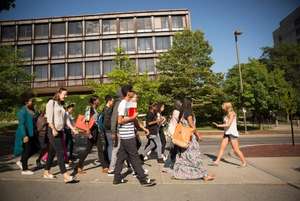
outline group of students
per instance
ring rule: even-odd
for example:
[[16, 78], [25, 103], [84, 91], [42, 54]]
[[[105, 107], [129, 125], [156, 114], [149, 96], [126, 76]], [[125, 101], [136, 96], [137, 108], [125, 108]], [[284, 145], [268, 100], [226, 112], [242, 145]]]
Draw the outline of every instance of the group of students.
[[[67, 170], [68, 164], [75, 159], [73, 152], [73, 137], [79, 133], [72, 115], [74, 103], [64, 107], [65, 98], [68, 91], [64, 88], [60, 88], [55, 94], [53, 98], [48, 100], [45, 109], [36, 118], [34, 110], [34, 97], [28, 93], [23, 96], [24, 105], [17, 114], [19, 122], [16, 134], [14, 150], [14, 156], [21, 156], [21, 160], [16, 163], [21, 168], [23, 176], [35, 174], [28, 167], [28, 160], [35, 152], [33, 148], [37, 138], [39, 143], [39, 155], [36, 162], [38, 169], [42, 168], [41, 162], [42, 158], [46, 159], [43, 176], [46, 179], [53, 179], [57, 178], [49, 172], [56, 154], [58, 165], [65, 183], [78, 182], [76, 174], [85, 174], [84, 167], [84, 162], [95, 144], [98, 150], [98, 158], [102, 167], [102, 172], [114, 177], [113, 184], [119, 184], [128, 182], [122, 173], [125, 163], [143, 186], [152, 186], [156, 184], [154, 179], [148, 178], [148, 170], [143, 168], [143, 161], [148, 160], [152, 151], [157, 152], [157, 163], [164, 163], [165, 170], [171, 171], [174, 179], [201, 179], [208, 181], [215, 179], [214, 175], [208, 173], [203, 164], [199, 142], [201, 136], [196, 127], [196, 119], [192, 109], [192, 99], [185, 98], [182, 102], [177, 100], [169, 122], [162, 114], [164, 110], [164, 105], [155, 103], [150, 105], [146, 118], [146, 128], [137, 118], [137, 106], [138, 96], [131, 85], [124, 85], [117, 93], [117, 98], [115, 99], [109, 95], [105, 97], [106, 104], [102, 112], [98, 112], [100, 101], [98, 96], [92, 96], [89, 101], [89, 106], [85, 109], [84, 119], [87, 126], [94, 119], [94, 124], [84, 131], [87, 141], [85, 149], [79, 155], [79, 160], [75, 167], [75, 174], [70, 175]], [[246, 166], [246, 161], [238, 145], [238, 132], [236, 126], [236, 115], [233, 110], [231, 103], [223, 103], [223, 109], [227, 113], [224, 124], [214, 124], [218, 127], [226, 128], [217, 159], [211, 165], [218, 166], [227, 145], [230, 141], [235, 152], [240, 158], [242, 162], [242, 167]], [[172, 136], [175, 131], [176, 125], [180, 122], [184, 126], [192, 128], [193, 134], [188, 147], [184, 149], [172, 144]], [[145, 131], [148, 140], [147, 145], [140, 156], [138, 151], [141, 145], [138, 130]]]

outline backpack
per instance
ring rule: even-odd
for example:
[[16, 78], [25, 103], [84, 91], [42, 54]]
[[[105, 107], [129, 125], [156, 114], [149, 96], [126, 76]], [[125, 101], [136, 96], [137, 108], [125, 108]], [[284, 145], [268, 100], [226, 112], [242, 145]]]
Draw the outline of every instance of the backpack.
[[98, 127], [98, 129], [100, 132], [103, 131], [101, 132], [105, 131], [104, 120], [104, 112], [103, 112], [99, 113], [99, 114], [97, 118], [96, 123]]

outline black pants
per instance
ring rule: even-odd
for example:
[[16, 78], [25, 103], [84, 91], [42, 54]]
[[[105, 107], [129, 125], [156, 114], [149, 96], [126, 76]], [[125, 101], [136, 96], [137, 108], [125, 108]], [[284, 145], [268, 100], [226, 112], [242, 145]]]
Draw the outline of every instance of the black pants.
[[23, 169], [24, 170], [28, 170], [28, 159], [33, 155], [34, 155], [35, 152], [33, 151], [32, 144], [32, 138], [29, 138], [29, 141], [27, 143], [23, 143], [23, 151], [21, 157], [21, 161]]
[[145, 179], [146, 177], [144, 170], [142, 167], [141, 161], [138, 154], [136, 138], [133, 138], [129, 139], [120, 139], [120, 147], [117, 156], [116, 166], [114, 171], [114, 180], [119, 181], [122, 179], [121, 171], [122, 171], [124, 161], [129, 158], [130, 163], [132, 166], [134, 170], [137, 175], [137, 177], [140, 181]]
[[94, 145], [96, 145], [98, 152], [98, 157], [100, 162], [102, 166], [102, 168], [107, 168], [109, 167], [109, 163], [104, 150], [105, 150], [106, 143], [105, 142], [105, 136], [101, 133], [98, 132], [98, 128], [97, 127], [93, 127], [91, 130], [91, 132], [93, 136], [93, 138], [87, 140], [87, 146], [86, 148], [80, 156], [79, 162], [78, 165], [79, 168], [83, 168], [84, 164], [83, 164], [88, 155], [91, 151]]
[[40, 149], [39, 151], [39, 155], [37, 159], [37, 161], [40, 161], [44, 155], [48, 152], [49, 142], [47, 135], [45, 134], [46, 135], [42, 135], [38, 136]]
[[164, 154], [166, 145], [166, 139], [163, 129], [163, 127], [160, 127], [159, 132], [160, 137], [162, 146], [162, 152], [160, 153]]
[[73, 155], [73, 151], [74, 145], [73, 138], [72, 134], [71, 129], [65, 129], [65, 135], [66, 137], [65, 141], [65, 145], [69, 154], [68, 156], [69, 160], [73, 160], [74, 159]]
[[52, 166], [55, 155], [57, 156], [57, 159], [61, 174], [63, 174], [67, 172], [65, 165], [64, 156], [64, 150], [62, 138], [64, 133], [62, 132], [64, 131], [59, 131], [57, 136], [54, 137], [52, 133], [52, 129], [50, 127], [48, 130], [48, 135], [50, 146], [49, 144], [48, 159], [46, 163], [45, 170], [50, 170], [51, 166]]

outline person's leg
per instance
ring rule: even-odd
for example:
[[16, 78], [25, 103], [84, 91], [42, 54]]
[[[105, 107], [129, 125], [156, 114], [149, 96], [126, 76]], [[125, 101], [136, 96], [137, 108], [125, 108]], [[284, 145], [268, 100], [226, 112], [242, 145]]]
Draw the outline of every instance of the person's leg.
[[112, 155], [109, 168], [110, 171], [114, 171], [116, 165], [117, 157], [118, 152], [120, 147], [120, 139], [118, 139], [117, 144], [117, 146], [115, 147], [113, 147], [112, 151]]
[[111, 161], [112, 155], [113, 144], [111, 131], [107, 130], [106, 130], [105, 134], [107, 143], [107, 152], [109, 161]]
[[67, 172], [65, 165], [64, 150], [65, 152], [64, 147], [63, 142], [64, 144], [64, 142], [62, 138], [63, 136], [63, 132], [60, 132], [58, 136], [54, 138], [54, 146], [56, 153], [57, 159], [61, 174], [63, 174]]
[[79, 160], [77, 167], [81, 169], [83, 168], [85, 159], [86, 159], [88, 155], [92, 149], [93, 145], [94, 144], [93, 139], [87, 139], [87, 143], [86, 148], [80, 155]]
[[217, 158], [214, 162], [214, 164], [215, 164], [217, 165], [220, 161], [223, 155], [227, 145], [228, 145], [229, 138], [225, 136], [224, 136], [221, 143], [219, 151]]
[[93, 134], [97, 136], [96, 140], [96, 144], [98, 152], [98, 158], [100, 162], [102, 167], [105, 172], [108, 171], [109, 163], [107, 157], [106, 158], [104, 148], [106, 144], [105, 141], [104, 133], [100, 133], [96, 130], [93, 130], [93, 132], [97, 132], [97, 134], [95, 133]]
[[230, 141], [231, 143], [232, 149], [233, 147], [234, 152], [240, 159], [242, 163], [242, 166], [245, 166], [246, 165], [246, 161], [244, 156], [242, 152], [240, 151], [239, 147], [239, 143], [237, 138], [232, 137]]
[[146, 147], [143, 153], [143, 156], [147, 156], [147, 153], [153, 149], [156, 145], [155, 144], [154, 139], [149, 139], [149, 141], [150, 141], [148, 146]]
[[145, 179], [146, 177], [145, 173], [140, 160], [136, 146], [136, 139], [134, 138], [131, 139], [123, 140], [124, 147], [127, 153], [128, 153], [128, 157], [134, 171], [137, 175], [137, 177], [140, 181]]
[[129, 158], [128, 157], [128, 155], [125, 149], [123, 140], [119, 140], [120, 145], [119, 148], [118, 152], [117, 153], [117, 157], [116, 164], [114, 170], [114, 182], [119, 182], [123, 179], [121, 173], [125, 159]]
[[161, 148], [162, 146], [161, 151], [163, 155], [165, 152], [166, 143], [166, 139], [162, 126], [159, 131], [160, 141], [161, 139], [161, 146], [162, 144]]
[[160, 137], [159, 132], [157, 136], [154, 140], [154, 141], [156, 145], [156, 150], [158, 158], [158, 159], [162, 159], [162, 146]]
[[30, 156], [30, 142], [26, 142], [28, 143], [23, 143], [23, 151], [21, 157], [21, 161], [23, 169], [23, 171], [29, 170], [28, 169], [28, 160]]
[[54, 140], [53, 138], [53, 143], [52, 141], [49, 145], [48, 154], [48, 156], [45, 168], [46, 171], [49, 171], [51, 168], [53, 161], [54, 158], [56, 153], [54, 146]]

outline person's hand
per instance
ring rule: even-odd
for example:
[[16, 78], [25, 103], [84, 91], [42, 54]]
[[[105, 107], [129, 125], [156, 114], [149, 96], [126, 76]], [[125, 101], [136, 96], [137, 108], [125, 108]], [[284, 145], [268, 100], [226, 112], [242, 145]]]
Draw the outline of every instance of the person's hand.
[[135, 112], [131, 118], [133, 119], [133, 120], [137, 118], [138, 114], [137, 112], [136, 113]]
[[216, 122], [212, 122], [212, 124], [216, 126], [217, 128], [218, 126], [218, 124]]
[[110, 134], [112, 135], [112, 139], [113, 141], [116, 140], [117, 135], [114, 133]]
[[87, 129], [86, 132], [87, 135], [90, 135], [91, 133], [90, 129]]
[[75, 135], [79, 134], [79, 131], [76, 129], [72, 129], [72, 131]]
[[29, 137], [27, 136], [26, 135], [23, 139], [23, 143], [28, 143], [29, 141]]
[[199, 141], [203, 141], [203, 137], [201, 133], [198, 131], [196, 131], [196, 135]]
[[57, 136], [58, 135], [58, 131], [56, 129], [52, 129], [52, 132], [53, 136]]
[[144, 130], [146, 135], [149, 135], [150, 133], [149, 129], [145, 128]]

